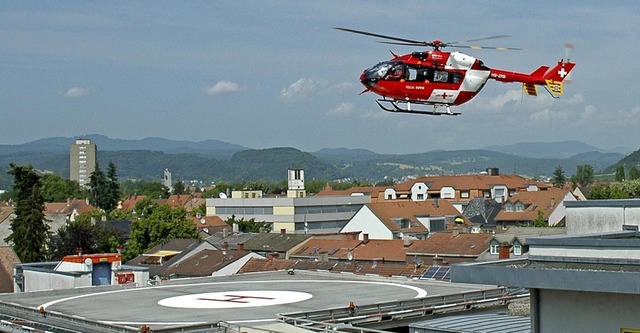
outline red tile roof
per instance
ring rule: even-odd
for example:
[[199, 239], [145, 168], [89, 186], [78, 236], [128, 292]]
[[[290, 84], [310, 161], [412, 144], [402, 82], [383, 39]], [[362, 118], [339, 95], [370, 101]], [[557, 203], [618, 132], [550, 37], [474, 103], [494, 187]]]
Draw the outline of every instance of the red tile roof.
[[386, 240], [370, 239], [366, 243], [364, 242], [358, 246], [353, 251], [353, 260], [366, 260], [370, 261], [377, 260], [383, 261], [405, 262], [407, 247], [403, 245], [406, 243], [402, 240]]
[[[405, 233], [419, 233], [428, 231], [426, 227], [418, 220], [418, 217], [434, 217], [457, 216], [463, 216], [450, 202], [440, 199], [430, 199], [425, 201], [387, 201], [372, 203], [366, 205], [387, 227], [391, 231], [402, 231]], [[410, 228], [403, 228], [395, 222], [400, 219], [406, 219], [410, 221]]]
[[305, 242], [297, 249], [291, 253], [289, 255], [291, 259], [300, 258], [318, 258], [322, 253], [326, 253], [330, 259], [347, 259], [348, 253], [350, 252], [362, 242], [360, 240], [346, 239], [341, 240], [335, 239], [323, 239], [314, 237]]
[[138, 202], [144, 199], [147, 196], [141, 195], [134, 195], [130, 196], [121, 203], [120, 205], [122, 209], [133, 211], [134, 210], [137, 203]]
[[[542, 211], [544, 218], [548, 218], [551, 213], [559, 206], [567, 195], [572, 193], [568, 190], [553, 187], [542, 191], [521, 191], [512, 196], [503, 204], [503, 209], [497, 215], [495, 220], [498, 222], [503, 221], [530, 221], [535, 220], [538, 216], [538, 211]], [[522, 211], [512, 211], [504, 210], [506, 206], [514, 205], [521, 202], [526, 208]]]
[[464, 257], [476, 257], [485, 252], [489, 249], [490, 245], [489, 241], [493, 235], [489, 233], [472, 234], [468, 233], [455, 234], [453, 233], [435, 233], [425, 240], [415, 240], [411, 245], [407, 251], [407, 256], [416, 255], [424, 255], [429, 256], [436, 255], [441, 256]]
[[61, 213], [67, 215], [71, 214], [75, 211], [79, 214], [95, 210], [96, 208], [89, 204], [86, 199], [73, 199], [66, 202], [57, 202], [45, 203], [45, 208], [44, 210], [45, 214], [52, 214]]

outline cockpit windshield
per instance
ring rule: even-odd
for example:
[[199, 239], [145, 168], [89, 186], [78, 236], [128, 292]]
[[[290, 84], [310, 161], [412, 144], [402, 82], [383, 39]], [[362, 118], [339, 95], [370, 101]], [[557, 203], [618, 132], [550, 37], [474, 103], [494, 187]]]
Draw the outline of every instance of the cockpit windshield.
[[386, 61], [387, 62], [382, 62], [372, 67], [366, 71], [365, 75], [367, 79], [380, 79], [384, 77], [387, 73], [394, 63]]

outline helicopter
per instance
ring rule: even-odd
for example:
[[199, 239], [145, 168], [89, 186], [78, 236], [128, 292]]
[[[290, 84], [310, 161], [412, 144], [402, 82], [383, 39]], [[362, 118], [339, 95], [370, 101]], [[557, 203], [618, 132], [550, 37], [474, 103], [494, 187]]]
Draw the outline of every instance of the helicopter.
[[[477, 49], [512, 50], [522, 50], [518, 48], [498, 47], [488, 47], [460, 44], [485, 40], [510, 37], [506, 35], [501, 35], [456, 42], [444, 42], [440, 40], [422, 41], [339, 27], [333, 29], [384, 39], [385, 44], [412, 46], [425, 46], [433, 49], [425, 51], [418, 51], [403, 55], [392, 52], [393, 59], [383, 61], [364, 71], [360, 76], [360, 81], [366, 89], [360, 94], [370, 91], [380, 96], [376, 101], [379, 107], [385, 111], [400, 113], [409, 113], [433, 115], [460, 115], [461, 113], [452, 111], [450, 106], [457, 106], [467, 102], [477, 95], [489, 79], [505, 83], [522, 82], [523, 90], [527, 95], [538, 96], [538, 86], [542, 86], [554, 98], [559, 98], [563, 93], [563, 84], [576, 64], [568, 59], [560, 59], [554, 67], [543, 65], [529, 74], [490, 68], [477, 58], [457, 51], [447, 52], [441, 50], [446, 47]], [[438, 110], [443, 106], [446, 111]], [[425, 110], [424, 106], [433, 107]], [[573, 48], [568, 43], [567, 48]]]

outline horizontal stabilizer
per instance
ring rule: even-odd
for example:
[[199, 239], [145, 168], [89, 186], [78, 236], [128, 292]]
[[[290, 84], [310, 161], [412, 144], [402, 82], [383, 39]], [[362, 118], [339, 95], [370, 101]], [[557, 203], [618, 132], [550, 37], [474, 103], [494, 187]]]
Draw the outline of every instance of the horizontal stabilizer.
[[523, 88], [527, 95], [532, 96], [537, 96], [537, 86], [534, 84], [527, 83], [523, 83]]
[[563, 95], [563, 85], [562, 81], [555, 81], [550, 79], [546, 79], [548, 80], [545, 80], [548, 90], [552, 95], [557, 96]]

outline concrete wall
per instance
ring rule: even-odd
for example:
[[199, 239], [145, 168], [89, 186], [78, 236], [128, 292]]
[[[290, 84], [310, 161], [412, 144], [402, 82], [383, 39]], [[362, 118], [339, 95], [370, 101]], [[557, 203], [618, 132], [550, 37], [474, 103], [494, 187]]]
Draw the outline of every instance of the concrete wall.
[[628, 199], [626, 200], [599, 200], [577, 201], [565, 201], [566, 211], [566, 219], [567, 235], [572, 235], [609, 232], [617, 232], [623, 230], [623, 225], [629, 225], [640, 226], [640, 199]]
[[539, 305], [537, 310], [539, 314], [539, 332], [598, 332], [620, 332], [620, 328], [640, 329], [640, 317], [637, 312], [640, 307], [640, 299], [637, 295], [578, 291], [579, 292], [570, 291], [539, 289]]
[[76, 287], [92, 286], [91, 275], [87, 274], [79, 276], [69, 275], [65, 275], [54, 272], [43, 272], [41, 271], [23, 270], [24, 280], [24, 292], [30, 292], [44, 290], [67, 289], [72, 289]]

